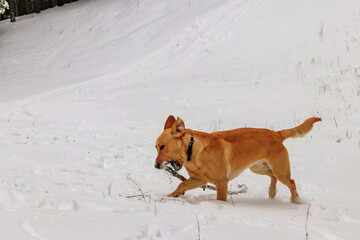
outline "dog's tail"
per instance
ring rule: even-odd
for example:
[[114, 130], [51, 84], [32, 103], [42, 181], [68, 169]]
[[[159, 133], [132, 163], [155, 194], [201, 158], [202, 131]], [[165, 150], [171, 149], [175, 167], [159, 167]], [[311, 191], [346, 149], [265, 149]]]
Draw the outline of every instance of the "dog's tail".
[[321, 118], [315, 117], [310, 117], [312, 118], [308, 118], [305, 122], [298, 126], [294, 128], [290, 129], [282, 130], [277, 132], [281, 137], [283, 140], [283, 141], [287, 139], [288, 138], [293, 138], [302, 137], [306, 135], [312, 128], [314, 123], [322, 120]]

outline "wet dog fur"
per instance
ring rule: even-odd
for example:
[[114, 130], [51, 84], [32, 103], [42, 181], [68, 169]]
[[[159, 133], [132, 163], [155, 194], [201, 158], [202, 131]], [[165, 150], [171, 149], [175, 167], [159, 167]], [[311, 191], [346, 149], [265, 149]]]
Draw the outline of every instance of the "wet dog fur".
[[[295, 182], [291, 177], [290, 165], [288, 151], [282, 143], [285, 139], [290, 138], [302, 137], [311, 130], [315, 122], [321, 121], [321, 118], [313, 117], [308, 119], [303, 123], [295, 128], [278, 131], [273, 131], [268, 129], [248, 128], [242, 128], [226, 131], [221, 131], [212, 133], [208, 133], [186, 129], [183, 120], [179, 118], [175, 119], [172, 115], [167, 118], [165, 123], [164, 130], [158, 138], [155, 146], [158, 153], [155, 163], [155, 168], [161, 168], [166, 163], [171, 162], [177, 166], [175, 170], [179, 170], [184, 166], [190, 177], [190, 178], [179, 185], [176, 190], [168, 195], [170, 197], [176, 197], [183, 194], [187, 191], [204, 185], [209, 182], [215, 185], [217, 189], [217, 200], [227, 201], [227, 194], [228, 182], [235, 178], [242, 172], [248, 168], [253, 172], [257, 174], [270, 176], [271, 180], [268, 192], [270, 198], [274, 198], [276, 194], [276, 184], [278, 180], [289, 188], [291, 195], [291, 201], [295, 203], [299, 202], [299, 197], [296, 188]], [[192, 135], [194, 140], [193, 148], [190, 161], [187, 160], [188, 157], [187, 152]]]

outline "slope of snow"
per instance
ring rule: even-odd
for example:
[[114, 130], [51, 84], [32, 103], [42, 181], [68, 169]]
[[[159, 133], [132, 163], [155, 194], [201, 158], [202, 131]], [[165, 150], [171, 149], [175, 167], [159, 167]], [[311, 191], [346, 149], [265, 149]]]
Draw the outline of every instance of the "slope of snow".
[[[310, 214], [307, 224], [310, 239], [358, 239], [360, 234], [360, 178], [358, 173], [360, 154], [360, 5], [357, 1], [294, 1], [213, 0], [209, 1], [99, 1], [83, 0], [35, 15], [20, 17], [16, 24], [0, 21], [0, 239], [199, 239], [281, 239], [305, 239], [305, 225], [307, 209], [311, 200]], [[165, 198], [180, 182], [153, 167], [156, 154], [154, 144], [163, 127], [166, 117], [171, 114], [182, 117], [187, 127], [204, 131], [223, 130], [246, 126], [271, 128], [277, 130], [293, 127], [312, 115], [324, 118], [306, 137], [284, 142], [290, 153], [292, 174], [304, 203], [299, 205], [291, 204], [289, 190], [279, 182], [276, 199], [268, 200], [267, 193], [269, 178], [246, 171], [230, 183], [230, 188], [235, 189], [237, 184], [246, 183], [248, 192], [234, 196], [225, 203], [216, 201], [216, 193], [194, 189], [178, 199]], [[127, 196], [139, 195], [139, 186], [146, 199]]]

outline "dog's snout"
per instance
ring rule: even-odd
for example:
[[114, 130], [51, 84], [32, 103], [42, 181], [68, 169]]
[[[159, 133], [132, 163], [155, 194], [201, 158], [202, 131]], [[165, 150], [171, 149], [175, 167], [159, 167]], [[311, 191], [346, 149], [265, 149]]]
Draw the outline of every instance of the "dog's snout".
[[154, 167], [158, 169], [160, 169], [160, 164], [156, 162], [155, 163]]

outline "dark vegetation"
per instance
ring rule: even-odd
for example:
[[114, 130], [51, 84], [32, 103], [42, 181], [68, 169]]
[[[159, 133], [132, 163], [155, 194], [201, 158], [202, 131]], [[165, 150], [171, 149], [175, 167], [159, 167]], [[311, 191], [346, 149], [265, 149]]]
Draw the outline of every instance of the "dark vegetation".
[[0, 20], [2, 20], [10, 18], [11, 22], [15, 22], [16, 21], [16, 17], [28, 14], [36, 13], [40, 13], [43, 10], [57, 6], [63, 6], [64, 4], [74, 2], [78, 0], [6, 0], [9, 4], [9, 9], [6, 10], [5, 13], [0, 15]]

